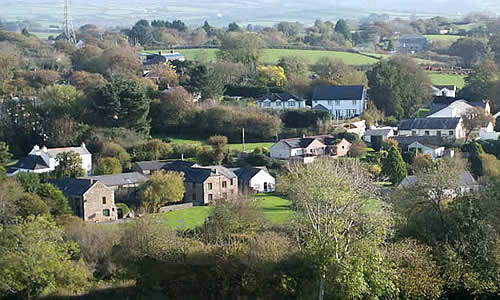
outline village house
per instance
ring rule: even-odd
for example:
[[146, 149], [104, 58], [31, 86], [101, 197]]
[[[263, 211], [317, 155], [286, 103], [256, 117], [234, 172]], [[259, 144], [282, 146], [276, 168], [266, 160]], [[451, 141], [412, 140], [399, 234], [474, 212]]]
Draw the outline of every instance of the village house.
[[149, 180], [146, 176], [138, 172], [131, 172], [129, 173], [125, 173], [108, 175], [92, 176], [84, 177], [87, 179], [92, 179], [101, 182], [111, 189], [115, 192], [115, 201], [126, 202], [132, 201], [133, 203], [137, 198], [137, 191], [141, 185]]
[[158, 64], [164, 64], [170, 61], [174, 61], [176, 60], [181, 61], [185, 61], [185, 57], [181, 54], [176, 52], [172, 49], [171, 51], [167, 53], [162, 53], [164, 52], [160, 51], [157, 53], [141, 53], [141, 55], [144, 59], [143, 62], [144, 66], [146, 66]]
[[118, 213], [115, 204], [114, 191], [101, 182], [91, 179], [83, 179], [68, 178], [64, 179], [49, 180], [49, 182], [61, 190], [66, 197], [75, 215], [87, 222], [93, 222], [95, 223], [116, 220]]
[[400, 53], [407, 54], [411, 54], [424, 51], [427, 48], [429, 44], [427, 39], [422, 35], [416, 34], [410, 34], [406, 35], [402, 35], [399, 39], [397, 43], [397, 52]]
[[302, 109], [306, 107], [306, 101], [303, 99], [289, 93], [272, 93], [259, 98], [260, 99], [255, 100], [260, 108], [268, 109], [281, 110], [295, 110]]
[[455, 98], [456, 96], [457, 87], [454, 85], [435, 85], [437, 86], [433, 86], [432, 89], [433, 96], [444, 97], [450, 97]]
[[56, 159], [57, 155], [61, 153], [73, 152], [79, 155], [82, 162], [81, 166], [87, 175], [90, 175], [92, 168], [92, 155], [83, 142], [80, 147], [52, 148], [48, 148], [44, 146], [41, 148], [37, 145], [35, 145], [28, 155], [23, 159], [19, 161], [13, 166], [9, 168], [7, 175], [10, 176], [14, 176], [20, 172], [43, 173], [54, 171], [58, 163]]
[[366, 89], [363, 85], [349, 86], [341, 86], [325, 85], [314, 88], [312, 99], [312, 105], [313, 109], [328, 112], [334, 119], [346, 119], [361, 115], [366, 107]]
[[238, 185], [241, 192], [246, 193], [255, 192], [259, 193], [268, 192], [275, 192], [275, 178], [271, 175], [269, 173], [266, 167], [249, 167], [247, 168], [236, 168], [231, 170], [238, 176]]
[[460, 118], [415, 118], [417, 119], [402, 120], [398, 127], [398, 136], [434, 136], [450, 140], [461, 139], [465, 137], [465, 131], [463, 125], [463, 120]]
[[390, 138], [394, 137], [396, 135], [397, 129], [393, 127], [383, 127], [379, 128], [373, 128], [366, 130], [362, 138], [365, 142], [370, 143], [371, 143], [372, 139], [372, 137], [377, 136], [381, 136], [383, 141], [385, 141]]
[[335, 137], [328, 135], [324, 135], [322, 136], [317, 136], [283, 139], [271, 146], [270, 151], [270, 156], [273, 158], [285, 160], [290, 160], [290, 159], [302, 162], [312, 162], [316, 156], [331, 155], [335, 157], [339, 157], [347, 155], [351, 145], [349, 142], [344, 139], [336, 139]]
[[491, 106], [489, 102], [469, 102], [465, 100], [461, 99], [462, 100], [444, 101], [436, 102], [431, 105], [429, 113], [426, 118], [459, 118], [469, 110], [475, 107], [480, 107], [484, 109], [486, 114], [491, 114]]
[[[455, 182], [451, 183], [456, 187], [446, 191], [444, 191], [450, 194], [456, 194], [456, 192], [463, 193], [469, 192], [471, 191], [475, 191], [479, 189], [479, 185], [472, 175], [469, 171], [464, 171], [457, 175], [457, 176], [454, 180]], [[403, 179], [399, 186], [408, 188], [418, 183], [419, 178], [413, 174], [412, 176], [408, 176]]]
[[408, 146], [408, 150], [415, 149], [415, 152], [418, 153], [429, 154], [431, 155], [433, 160], [443, 156], [445, 152], [445, 147], [436, 145], [426, 144], [423, 143], [418, 141], [415, 141]]
[[184, 202], [191, 202], [195, 205], [201, 206], [206, 205], [215, 200], [236, 198], [238, 194], [238, 177], [234, 172], [222, 166], [206, 166], [190, 165], [183, 161], [175, 161], [166, 164], [162, 169], [168, 171], [182, 172], [184, 175], [184, 185], [185, 187]]

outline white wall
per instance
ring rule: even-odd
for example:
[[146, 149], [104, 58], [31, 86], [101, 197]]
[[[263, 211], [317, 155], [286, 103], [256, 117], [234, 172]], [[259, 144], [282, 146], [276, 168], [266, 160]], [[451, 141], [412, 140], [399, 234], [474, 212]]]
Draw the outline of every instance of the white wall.
[[[275, 178], [273, 177], [265, 171], [264, 172], [263, 170], [259, 172], [251, 179], [249, 184], [252, 189], [259, 192], [271, 192], [275, 190]], [[267, 190], [264, 189], [265, 184], [263, 183], [267, 183]]]
[[[327, 108], [333, 117], [337, 116], [342, 117], [352, 117], [355, 115], [360, 115], [364, 112], [365, 102], [366, 101], [358, 99], [356, 100], [316, 100], [312, 102], [312, 108], [320, 104]], [[356, 101], [355, 103], [352, 101]]]
[[[258, 105], [260, 108], [269, 109], [281, 110], [288, 109], [290, 110], [299, 109], [305, 108], [305, 101], [298, 101], [290, 99], [291, 100], [285, 101], [269, 101], [271, 100], [258, 101]], [[295, 104], [292, 106], [290, 106], [290, 102], [291, 103]]]

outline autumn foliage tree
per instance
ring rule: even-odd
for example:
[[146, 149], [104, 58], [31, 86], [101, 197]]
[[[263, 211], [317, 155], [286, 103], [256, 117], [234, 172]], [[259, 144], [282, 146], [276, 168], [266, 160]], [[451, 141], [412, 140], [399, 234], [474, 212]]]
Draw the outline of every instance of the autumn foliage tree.
[[157, 213], [162, 206], [169, 203], [179, 202], [183, 199], [184, 193], [184, 174], [176, 172], [166, 172], [161, 171], [153, 173], [148, 182], [144, 184], [141, 190], [140, 196], [143, 205], [147, 212], [152, 213]]

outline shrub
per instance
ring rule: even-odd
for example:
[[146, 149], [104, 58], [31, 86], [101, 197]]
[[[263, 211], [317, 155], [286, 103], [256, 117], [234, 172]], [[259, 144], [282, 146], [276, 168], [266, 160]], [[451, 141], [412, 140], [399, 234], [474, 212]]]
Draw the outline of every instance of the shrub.
[[362, 140], [358, 139], [358, 140], [353, 141], [349, 150], [349, 155], [353, 157], [363, 157], [366, 153], [366, 145]]
[[398, 125], [398, 119], [397, 121], [396, 117], [392, 116], [389, 116], [384, 119], [384, 124], [387, 126], [393, 126], [393, 127]]
[[122, 203], [116, 203], [116, 206], [119, 212], [121, 211], [121, 214], [122, 218], [128, 215], [130, 211], [129, 207], [126, 204]]
[[382, 149], [383, 139], [383, 137], [381, 136], [372, 136], [371, 139], [371, 146], [374, 150], [378, 152], [379, 151]]

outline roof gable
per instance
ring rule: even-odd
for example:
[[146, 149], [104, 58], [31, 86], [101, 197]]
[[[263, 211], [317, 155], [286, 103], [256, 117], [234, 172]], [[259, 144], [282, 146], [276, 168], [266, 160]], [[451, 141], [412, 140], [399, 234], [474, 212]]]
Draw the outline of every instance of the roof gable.
[[313, 101], [320, 100], [359, 100], [363, 99], [363, 95], [365, 91], [365, 87], [361, 85], [343, 86], [323, 85], [325, 86], [319, 86], [315, 88], [314, 87], [312, 99]]
[[90, 179], [78, 178], [80, 179], [72, 178], [66, 178], [62, 179], [58, 179], [50, 180], [48, 181], [62, 191], [64, 195], [69, 196], [83, 196], [92, 186], [98, 182], [94, 180]]
[[24, 159], [17, 162], [12, 168], [15, 169], [38, 170], [50, 168], [49, 167], [45, 162], [39, 155], [29, 154]]

